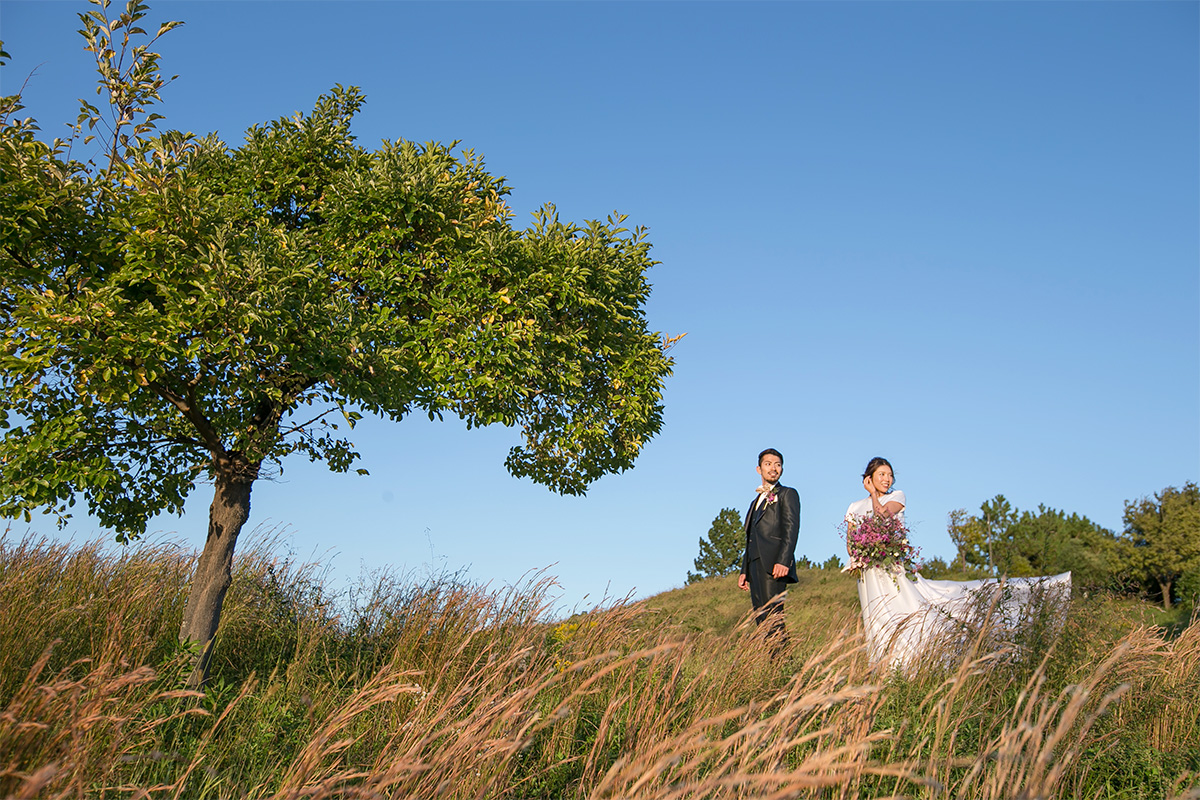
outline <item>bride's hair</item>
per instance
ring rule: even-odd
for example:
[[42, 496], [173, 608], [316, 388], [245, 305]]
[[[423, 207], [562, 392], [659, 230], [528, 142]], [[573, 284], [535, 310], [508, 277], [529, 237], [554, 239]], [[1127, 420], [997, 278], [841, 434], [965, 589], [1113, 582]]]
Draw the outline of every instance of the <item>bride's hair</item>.
[[895, 477], [895, 470], [887, 459], [880, 457], [873, 457], [868, 463], [862, 477], [865, 478], [872, 476], [877, 469], [882, 466], [886, 466], [893, 471], [893, 480]]

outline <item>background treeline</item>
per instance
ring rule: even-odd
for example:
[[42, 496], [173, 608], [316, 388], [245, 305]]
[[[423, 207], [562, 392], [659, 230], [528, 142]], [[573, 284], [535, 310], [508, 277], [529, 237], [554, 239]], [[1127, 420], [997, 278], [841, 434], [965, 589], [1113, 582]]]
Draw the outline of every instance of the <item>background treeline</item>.
[[[1040, 505], [1036, 511], [1015, 509], [1002, 494], [983, 503], [976, 514], [961, 508], [950, 513], [947, 528], [958, 554], [950, 563], [936, 557], [925, 562], [920, 573], [929, 579], [964, 579], [1005, 575], [1016, 577], [1059, 574], [1070, 570], [1074, 586], [1087, 590], [1103, 590], [1152, 599], [1168, 609], [1179, 603], [1185, 615], [1200, 604], [1200, 489], [1191, 481], [1178, 488], [1170, 486], [1153, 496], [1125, 502], [1122, 531], [1113, 532], [1083, 516]], [[734, 508], [721, 509], [706, 537], [700, 540], [700, 554], [694, 562], [697, 572], [688, 574], [689, 584], [707, 576], [732, 574], [739, 569], [744, 540], [741, 517]], [[827, 569], [841, 569], [843, 560], [836, 554], [819, 565]], [[797, 556], [800, 566], [817, 566], [807, 556]]]

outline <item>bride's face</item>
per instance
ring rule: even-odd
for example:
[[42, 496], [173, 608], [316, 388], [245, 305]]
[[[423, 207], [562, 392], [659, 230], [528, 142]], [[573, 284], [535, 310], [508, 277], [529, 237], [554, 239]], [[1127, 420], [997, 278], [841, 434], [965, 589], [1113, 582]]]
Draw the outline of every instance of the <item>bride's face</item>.
[[883, 464], [873, 472], [870, 479], [872, 483], [880, 494], [886, 494], [890, 489], [894, 481], [893, 474], [891, 468]]

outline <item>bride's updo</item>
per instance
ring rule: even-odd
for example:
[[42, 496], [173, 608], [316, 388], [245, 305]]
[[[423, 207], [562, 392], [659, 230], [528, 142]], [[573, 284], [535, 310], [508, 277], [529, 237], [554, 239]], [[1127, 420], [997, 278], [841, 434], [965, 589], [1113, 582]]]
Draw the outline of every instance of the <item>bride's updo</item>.
[[878, 468], [885, 466], [892, 470], [893, 478], [895, 480], [895, 470], [887, 459], [878, 456], [871, 459], [868, 463], [865, 471], [862, 476], [865, 479], [871, 477]]

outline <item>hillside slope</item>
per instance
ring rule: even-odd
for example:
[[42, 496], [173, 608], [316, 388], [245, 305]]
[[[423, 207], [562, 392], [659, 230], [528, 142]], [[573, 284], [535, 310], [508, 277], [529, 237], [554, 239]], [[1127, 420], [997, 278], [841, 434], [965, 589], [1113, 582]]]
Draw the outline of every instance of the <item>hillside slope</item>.
[[[736, 575], [707, 579], [642, 600], [638, 606], [670, 622], [682, 632], [693, 633], [705, 632], [720, 635], [730, 634], [749, 617], [750, 603], [748, 593], [738, 589]], [[805, 639], [808, 632], [820, 633], [820, 638], [826, 641], [843, 628], [853, 628], [859, 618], [859, 604], [854, 576], [836, 571], [810, 569], [798, 571], [799, 582], [789, 588], [785, 608], [787, 623], [793, 638]]]

